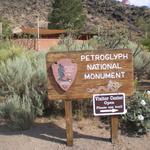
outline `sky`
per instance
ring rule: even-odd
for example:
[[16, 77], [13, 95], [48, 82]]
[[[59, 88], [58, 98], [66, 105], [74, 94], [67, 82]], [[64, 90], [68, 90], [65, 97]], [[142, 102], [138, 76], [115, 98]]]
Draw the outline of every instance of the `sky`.
[[[129, 1], [131, 5], [142, 6], [146, 6], [150, 7], [150, 0], [129, 0]], [[117, 1], [121, 1], [123, 0], [119, 0]]]

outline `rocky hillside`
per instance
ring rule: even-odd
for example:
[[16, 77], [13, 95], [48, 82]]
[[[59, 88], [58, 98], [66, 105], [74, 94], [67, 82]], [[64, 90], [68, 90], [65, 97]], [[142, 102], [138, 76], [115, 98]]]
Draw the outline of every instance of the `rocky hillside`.
[[[82, 0], [84, 4], [85, 12], [87, 16], [86, 29], [92, 30], [94, 28], [98, 26], [110, 26], [115, 23], [120, 25], [124, 25], [132, 30], [136, 30], [136, 23], [138, 18], [141, 17], [145, 19], [150, 18], [150, 9], [149, 9], [145, 7], [138, 7], [126, 5], [124, 5], [121, 3], [114, 0]], [[40, 22], [41, 20], [40, 26], [47, 26], [46, 20], [47, 22], [48, 15], [52, 10], [52, 2], [55, 0], [0, 0], [0, 11], [1, 17], [4, 17], [9, 19], [13, 26], [15, 26], [15, 27], [20, 25], [29, 26], [34, 27], [32, 26], [37, 26], [37, 17], [39, 14]]]
[[24, 25], [25, 26], [36, 26], [37, 22], [37, 17], [39, 14], [40, 21], [47, 21], [47, 17], [49, 12], [51, 12], [52, 6], [52, 1], [54, 0], [0, 0], [0, 16], [8, 19], [13, 25], [14, 26]]
[[[130, 29], [136, 31], [137, 29], [137, 22], [140, 17], [146, 20], [150, 18], [150, 9], [146, 7], [138, 7], [129, 5], [125, 5], [121, 3], [114, 0], [91, 0], [93, 1], [87, 0], [86, 2], [87, 14], [91, 16], [92, 17], [88, 20], [92, 20], [91, 19], [94, 21], [95, 18], [104, 18], [106, 22], [106, 20], [111, 23], [113, 21], [126, 26]], [[98, 21], [100, 25], [102, 21], [97, 19], [97, 22], [95, 21], [96, 24]]]

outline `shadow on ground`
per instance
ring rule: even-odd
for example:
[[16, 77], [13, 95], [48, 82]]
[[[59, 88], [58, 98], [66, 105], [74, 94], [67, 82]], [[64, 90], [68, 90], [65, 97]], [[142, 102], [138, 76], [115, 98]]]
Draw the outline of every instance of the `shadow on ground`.
[[[45, 140], [58, 143], [61, 144], [65, 144], [66, 142], [66, 130], [58, 126], [54, 123], [36, 123], [31, 129], [24, 131], [12, 131], [5, 126], [6, 125], [1, 125], [0, 128], [0, 135], [10, 136], [17, 135], [23, 135], [21, 134], [28, 136], [36, 138], [43, 140]], [[74, 139], [79, 138], [95, 140], [106, 142], [110, 142], [110, 139], [108, 138], [97, 137], [95, 136], [81, 134], [77, 132], [74, 131], [73, 136], [74, 134]]]

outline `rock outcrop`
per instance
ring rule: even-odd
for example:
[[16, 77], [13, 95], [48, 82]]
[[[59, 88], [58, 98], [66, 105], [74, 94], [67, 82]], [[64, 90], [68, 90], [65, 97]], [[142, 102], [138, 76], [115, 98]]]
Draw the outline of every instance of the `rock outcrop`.
[[[137, 7], [123, 4], [120, 2], [113, 0], [82, 0], [84, 5], [84, 8], [87, 18], [85, 30], [89, 29], [90, 31], [94, 28], [100, 26], [108, 26], [115, 23], [117, 24], [124, 25], [132, 30], [136, 30], [136, 24], [137, 20], [139, 17], [143, 17], [145, 19], [150, 18], [150, 9], [146, 7]], [[48, 15], [52, 10], [52, 2], [55, 0], [0, 0], [0, 16], [6, 18], [11, 22], [13, 27], [24, 26], [36, 27], [37, 25], [37, 16], [39, 16], [40, 26], [43, 27], [47, 27]]]

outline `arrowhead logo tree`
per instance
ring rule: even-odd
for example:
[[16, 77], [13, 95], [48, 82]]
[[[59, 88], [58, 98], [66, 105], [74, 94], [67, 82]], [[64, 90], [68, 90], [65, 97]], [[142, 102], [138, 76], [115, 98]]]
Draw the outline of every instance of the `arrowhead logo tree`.
[[62, 59], [58, 61], [57, 62], [57, 63], [52, 64], [52, 69], [55, 80], [58, 84], [62, 90], [67, 91], [68, 91], [71, 86], [73, 83], [75, 79], [77, 72], [77, 65], [76, 63], [72, 63], [72, 60], [70, 59]]

